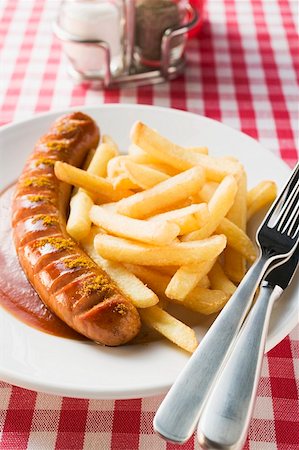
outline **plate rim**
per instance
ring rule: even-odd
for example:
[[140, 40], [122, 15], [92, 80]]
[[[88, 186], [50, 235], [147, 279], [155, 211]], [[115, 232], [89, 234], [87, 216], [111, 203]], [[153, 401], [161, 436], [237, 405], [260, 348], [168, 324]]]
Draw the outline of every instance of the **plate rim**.
[[[145, 397], [163, 394], [170, 386], [166, 383], [160, 383], [160, 389], [153, 387], [144, 388], [141, 394], [136, 392], [134, 388], [123, 390], [122, 388], [110, 390], [90, 390], [82, 389], [76, 385], [72, 386], [69, 382], [66, 387], [55, 383], [44, 382], [40, 380], [34, 380], [34, 377], [25, 375], [19, 376], [8, 370], [0, 367], [0, 376], [3, 381], [25, 388], [50, 394], [69, 397], [99, 399], [125, 399]], [[166, 111], [171, 114], [178, 115], [188, 115], [198, 119], [213, 123], [225, 128], [230, 133], [234, 133], [236, 136], [241, 135], [248, 140], [260, 146], [266, 154], [275, 159], [290, 172], [291, 170], [284, 160], [266, 148], [257, 140], [241, 131], [231, 127], [224, 123], [208, 117], [191, 112], [173, 108], [161, 106], [124, 103], [107, 103], [109, 104], [91, 105], [79, 105], [61, 109], [57, 109], [35, 114], [28, 118], [18, 120], [1, 126], [0, 129], [0, 137], [8, 130], [47, 117], [51, 120], [57, 116], [79, 110], [90, 114], [94, 111], [98, 111], [102, 109], [117, 109], [154, 110], [162, 112]], [[289, 325], [287, 330], [285, 329], [275, 334], [276, 339], [272, 338], [270, 343], [267, 339], [266, 353], [273, 348], [289, 334], [297, 324], [299, 320], [296, 319], [296, 315], [294, 315], [293, 320]]]

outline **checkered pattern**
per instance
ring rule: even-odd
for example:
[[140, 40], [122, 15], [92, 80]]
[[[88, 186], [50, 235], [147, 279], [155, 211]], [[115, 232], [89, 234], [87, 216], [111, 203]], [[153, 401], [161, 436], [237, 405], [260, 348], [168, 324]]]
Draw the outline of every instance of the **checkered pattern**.
[[[298, 38], [298, 0], [211, 0], [207, 1], [205, 24], [199, 36], [189, 41], [187, 54], [188, 66], [184, 76], [172, 82], [150, 87], [97, 91], [74, 85], [65, 73], [66, 62], [62, 54], [60, 44], [52, 35], [51, 24], [59, 5], [59, 0], [0, 0], [0, 124], [29, 117], [38, 112], [78, 105], [110, 103], [141, 103], [159, 105], [186, 110], [205, 115], [221, 121], [256, 138], [266, 147], [293, 166], [298, 158], [298, 90], [299, 77]], [[173, 450], [177, 448], [184, 450], [199, 449], [195, 439], [179, 447], [166, 443], [153, 433], [152, 419], [162, 397], [156, 397], [123, 401], [107, 401], [83, 400], [57, 397], [21, 389], [2, 382], [0, 386], [0, 449], [17, 449], [46, 450], [54, 449], [119, 450]], [[299, 438], [298, 383], [299, 379], [299, 327], [265, 357], [254, 413], [244, 450], [298, 450]]]

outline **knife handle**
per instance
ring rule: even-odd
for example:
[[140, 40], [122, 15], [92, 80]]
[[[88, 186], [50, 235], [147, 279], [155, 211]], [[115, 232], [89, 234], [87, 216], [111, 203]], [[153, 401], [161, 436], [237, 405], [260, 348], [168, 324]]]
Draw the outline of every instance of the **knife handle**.
[[275, 301], [282, 294], [282, 290], [279, 286], [271, 287], [265, 280], [261, 286], [259, 295], [249, 315], [240, 332], [231, 354], [207, 402], [200, 421], [198, 431], [198, 439], [202, 449], [236, 450], [241, 449], [245, 441], [252, 413], [258, 385], [263, 358], [268, 328], [272, 307]]

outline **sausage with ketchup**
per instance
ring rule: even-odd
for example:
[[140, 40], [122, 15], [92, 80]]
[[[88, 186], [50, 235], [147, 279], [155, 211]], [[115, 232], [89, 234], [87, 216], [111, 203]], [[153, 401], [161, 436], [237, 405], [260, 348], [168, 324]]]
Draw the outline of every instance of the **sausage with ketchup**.
[[55, 122], [48, 133], [41, 138], [36, 145], [33, 153], [27, 162], [17, 184], [12, 206], [12, 221], [14, 242], [21, 265], [27, 277], [45, 304], [60, 318], [76, 331], [101, 344], [112, 346], [124, 344], [136, 336], [140, 329], [140, 318], [136, 308], [119, 291], [108, 275], [91, 260], [75, 241], [70, 238], [66, 231], [66, 218], [71, 187], [57, 179], [54, 173], [54, 161], [64, 161], [75, 166], [80, 166], [91, 149], [96, 147], [99, 141], [99, 131], [94, 121], [86, 115], [76, 112], [62, 117]]

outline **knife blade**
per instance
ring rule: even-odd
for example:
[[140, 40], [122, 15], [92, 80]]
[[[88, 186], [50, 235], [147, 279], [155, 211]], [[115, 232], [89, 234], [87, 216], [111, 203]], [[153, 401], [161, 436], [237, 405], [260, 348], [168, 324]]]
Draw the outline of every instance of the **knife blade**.
[[235, 450], [242, 448], [245, 441], [254, 405], [264, 352], [269, 322], [273, 304], [281, 295], [283, 291], [291, 282], [298, 267], [299, 252], [297, 248], [294, 255], [286, 262], [277, 267], [270, 272], [262, 283], [259, 294], [254, 305], [241, 329], [237, 341], [215, 386], [206, 404], [199, 423], [198, 432], [198, 440], [203, 449]]

